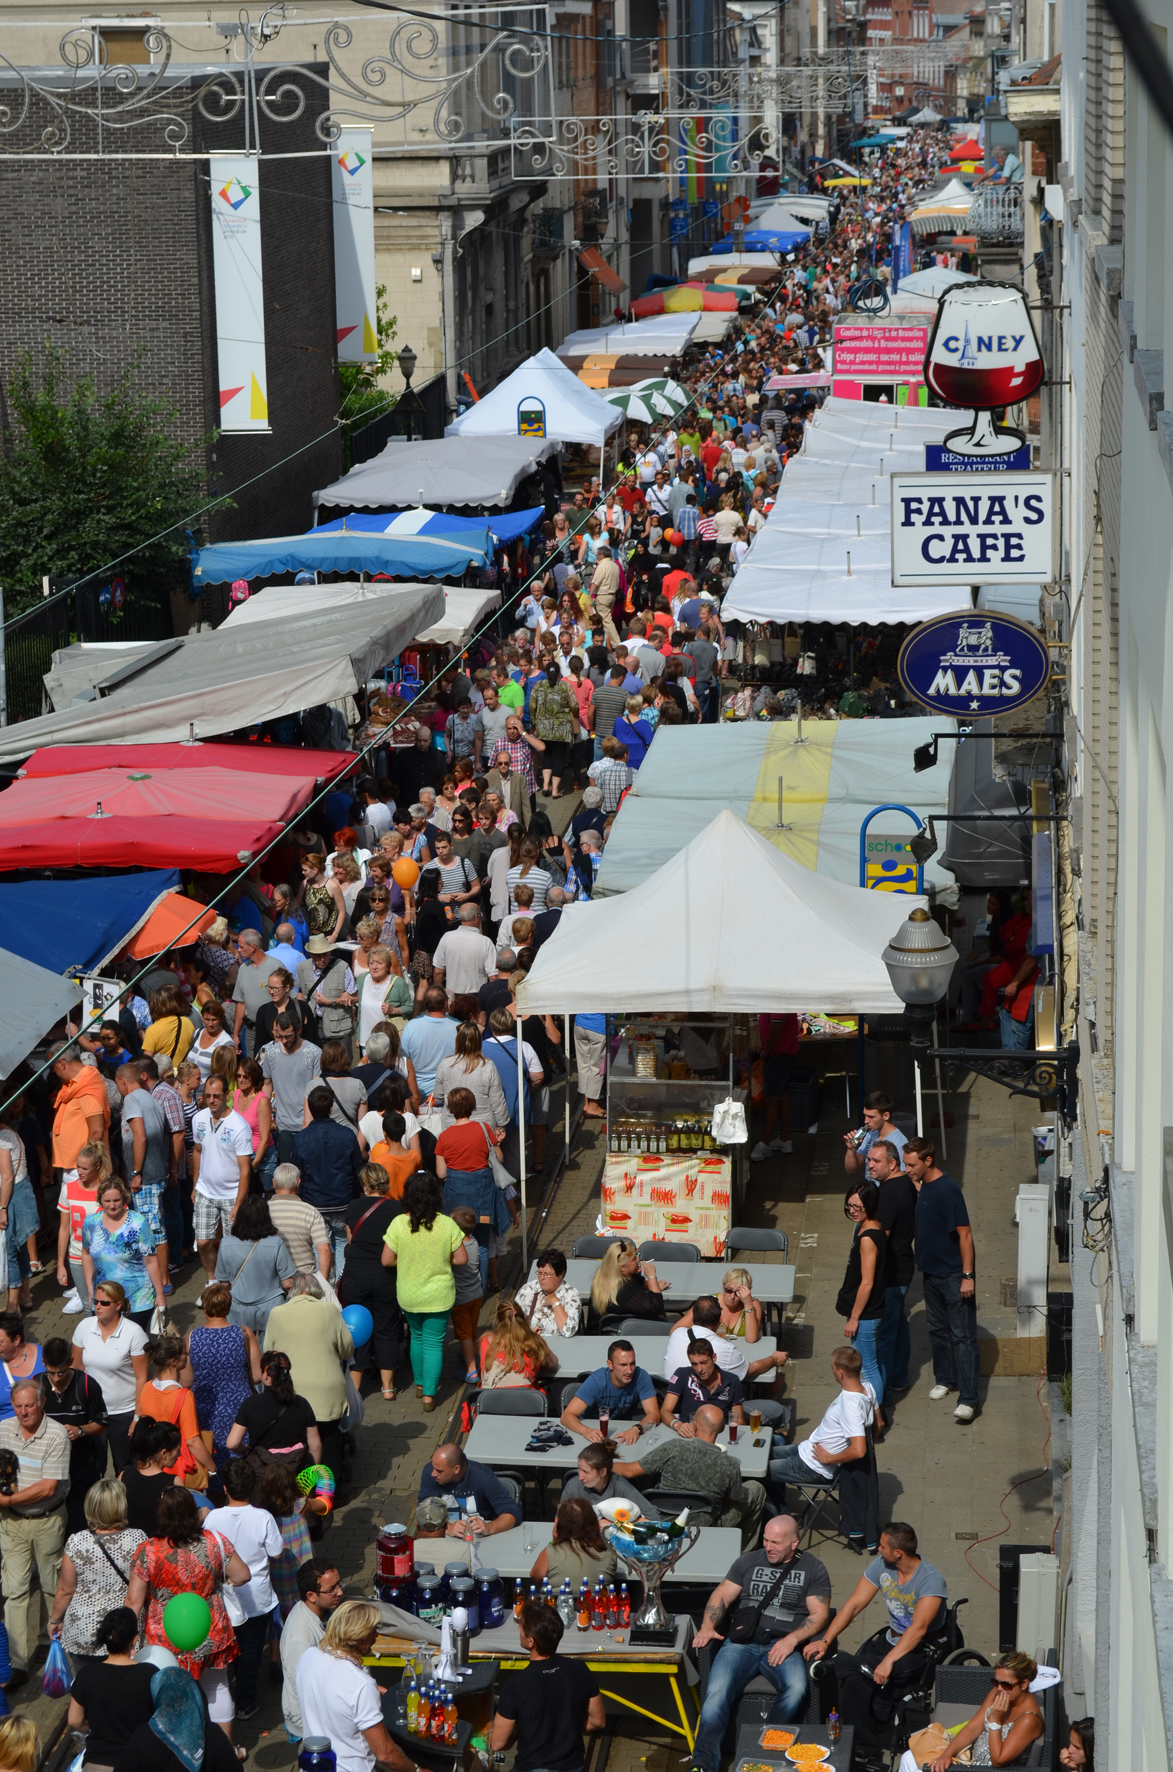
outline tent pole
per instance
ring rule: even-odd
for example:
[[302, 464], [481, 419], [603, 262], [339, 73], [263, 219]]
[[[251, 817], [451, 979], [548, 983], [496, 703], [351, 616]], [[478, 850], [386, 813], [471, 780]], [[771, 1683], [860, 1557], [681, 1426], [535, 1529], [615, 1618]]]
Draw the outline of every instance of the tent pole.
[[[943, 1094], [940, 1059], [935, 1059], [936, 1085], [940, 1129], [942, 1157], [947, 1161], [948, 1156], [947, 1149], [946, 1123]], [[939, 1034], [935, 1030], [935, 1039], [939, 1042]]]
[[520, 1016], [517, 1021], [516, 1042], [517, 1088], [517, 1105], [519, 1132], [519, 1179], [523, 1272], [528, 1277], [528, 1220], [526, 1196], [526, 1150], [525, 1075], [523, 1067], [523, 1046], [522, 1025]]
[[570, 1017], [567, 1013], [564, 1017], [565, 1086], [564, 1119], [564, 1165], [568, 1164], [569, 1157], [571, 1130], [570, 1052], [571, 1031], [570, 1026]]
[[921, 1081], [921, 1070], [919, 1062], [914, 1058], [915, 1094], [917, 1137], [923, 1137], [924, 1133], [922, 1092]]

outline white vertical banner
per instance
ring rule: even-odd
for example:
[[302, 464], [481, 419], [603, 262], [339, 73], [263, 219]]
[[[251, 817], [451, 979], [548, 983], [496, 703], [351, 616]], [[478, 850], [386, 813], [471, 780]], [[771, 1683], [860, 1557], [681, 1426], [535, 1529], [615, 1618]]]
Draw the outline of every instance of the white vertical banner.
[[254, 156], [228, 155], [210, 159], [213, 253], [219, 396], [219, 426], [225, 432], [266, 432], [270, 430], [267, 390], [258, 163]]
[[341, 362], [359, 362], [377, 358], [376, 301], [372, 127], [344, 127], [339, 134], [332, 163], [336, 304], [337, 355]]

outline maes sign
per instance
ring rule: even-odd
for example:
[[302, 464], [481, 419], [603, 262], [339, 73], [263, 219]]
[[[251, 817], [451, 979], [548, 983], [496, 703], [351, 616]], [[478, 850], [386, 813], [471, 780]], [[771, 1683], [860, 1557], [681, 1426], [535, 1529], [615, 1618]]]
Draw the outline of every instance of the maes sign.
[[968, 717], [1008, 713], [1035, 699], [1050, 678], [1050, 654], [1040, 635], [1027, 624], [1012, 617], [981, 612], [966, 611], [934, 618], [916, 628], [905, 641], [898, 658], [898, 677], [909, 695], [937, 713]]

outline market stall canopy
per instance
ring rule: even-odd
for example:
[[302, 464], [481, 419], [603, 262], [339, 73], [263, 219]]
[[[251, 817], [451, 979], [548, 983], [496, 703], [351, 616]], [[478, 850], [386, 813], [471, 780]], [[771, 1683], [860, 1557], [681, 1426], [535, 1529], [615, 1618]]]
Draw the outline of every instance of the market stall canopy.
[[0, 949], [0, 987], [6, 1006], [0, 1037], [0, 1078], [7, 1078], [41, 1040], [82, 998], [81, 988], [71, 980], [60, 977], [6, 950]]
[[830, 206], [831, 198], [803, 193], [787, 193], [783, 201], [787, 210], [800, 221], [816, 223], [826, 219]]
[[102, 816], [124, 816], [148, 821], [173, 817], [252, 819], [289, 823], [307, 805], [315, 790], [312, 778], [297, 782], [281, 775], [260, 773], [256, 775], [212, 767], [174, 771], [113, 768], [76, 775], [19, 779], [0, 794], [0, 833], [13, 826], [90, 817], [100, 805]]
[[963, 232], [974, 200], [972, 191], [957, 179], [952, 179], [942, 189], [923, 200], [910, 214], [909, 221], [913, 233]]
[[654, 316], [661, 313], [670, 314], [720, 310], [736, 312], [738, 307], [738, 296], [732, 291], [715, 291], [699, 285], [683, 284], [673, 288], [655, 290], [636, 299], [631, 306], [631, 312], [640, 318]]
[[[859, 836], [862, 819], [876, 806], [899, 801], [923, 818], [948, 811], [950, 772], [945, 768], [915, 773], [913, 753], [928, 731], [922, 719], [902, 719], [803, 723], [801, 746], [795, 721], [755, 721], [691, 727], [660, 727], [611, 830], [595, 890], [602, 897], [632, 891], [708, 826], [719, 811], [728, 809], [752, 826], [762, 839], [819, 878], [855, 886], [859, 877]], [[913, 825], [898, 814], [886, 814], [873, 825], [877, 833], [913, 832]], [[934, 858], [925, 867], [926, 884], [941, 888], [954, 883]], [[784, 821], [791, 829], [778, 831], [778, 777], [783, 779]]]
[[540, 469], [541, 463], [560, 452], [557, 439], [513, 436], [490, 439], [463, 436], [421, 441], [391, 440], [380, 454], [351, 469], [344, 477], [314, 494], [315, 506], [378, 508], [390, 511], [431, 501], [433, 505], [507, 509], [521, 484]]
[[681, 313], [664, 313], [641, 320], [598, 328], [579, 330], [568, 335], [558, 347], [557, 357], [565, 364], [573, 363], [580, 368], [596, 358], [652, 358], [659, 361], [682, 354], [691, 340], [700, 318], [699, 311]]
[[174, 899], [179, 875], [172, 869], [90, 879], [25, 881], [0, 885], [0, 922], [9, 951], [56, 974], [97, 972], [135, 933], [147, 925], [156, 910]]
[[460, 536], [488, 528], [495, 544], [504, 543], [523, 535], [543, 519], [544, 507], [539, 505], [517, 512], [495, 512], [479, 517], [463, 517], [447, 512], [436, 512], [422, 506], [394, 513], [353, 513], [321, 525], [309, 533], [319, 534], [343, 531], [400, 535], [431, 534]]
[[223, 818], [141, 817], [134, 815], [89, 816], [5, 825], [0, 853], [0, 873], [35, 868], [82, 868], [171, 867], [215, 873], [233, 873], [250, 862], [283, 832], [281, 822]]
[[34, 751], [19, 772], [20, 777], [47, 777], [114, 768], [157, 769], [180, 769], [227, 768], [324, 781], [330, 781], [354, 767], [354, 753], [264, 744], [211, 743], [199, 739], [172, 744], [81, 745], [65, 744]]
[[444, 617], [444, 588], [431, 586], [412, 592], [393, 589], [360, 604], [337, 608], [325, 622], [319, 612], [240, 626], [227, 622], [219, 629], [189, 635], [127, 685], [97, 701], [0, 730], [0, 762], [22, 760], [40, 746], [177, 742], [187, 739], [192, 724], [200, 737], [236, 731], [350, 696], [421, 631]]
[[553, 438], [565, 443], [581, 443], [601, 446], [622, 421], [622, 416], [584, 385], [575, 374], [548, 349], [542, 349], [448, 426], [446, 436], [486, 438], [492, 436]]
[[931, 107], [925, 107], [918, 111], [908, 118], [909, 123], [913, 125], [928, 125], [940, 123], [944, 118]]
[[220, 913], [178, 892], [173, 892], [162, 897], [141, 926], [119, 949], [120, 958], [139, 960], [170, 952], [174, 948], [194, 945], [202, 934], [217, 920]]
[[50, 705], [55, 711], [68, 706], [75, 700], [92, 700], [97, 684], [126, 665], [141, 661], [155, 649], [155, 641], [116, 642], [77, 642], [52, 652], [50, 669], [42, 678]]
[[313, 530], [306, 535], [216, 544], [198, 550], [192, 576], [198, 585], [273, 576], [298, 571], [369, 573], [414, 580], [459, 577], [470, 567], [491, 564], [492, 547], [487, 526], [478, 525], [464, 535], [407, 533], [365, 533], [334, 528]]
[[[743, 252], [783, 253], [792, 251], [810, 239], [810, 231], [780, 201], [763, 212], [746, 228], [739, 248]], [[733, 235], [729, 234], [716, 242], [711, 251], [715, 256], [733, 252], [735, 243]]]
[[713, 272], [727, 271], [738, 266], [772, 270], [778, 278], [784, 275], [785, 267], [780, 265], [776, 256], [771, 252], [743, 250], [737, 253], [707, 254], [688, 260], [688, 273], [690, 277]]
[[[270, 586], [235, 608], [222, 626], [237, 626], [318, 612], [323, 616], [338, 608], [363, 605], [387, 596], [388, 586], [350, 582], [319, 586]], [[445, 607], [440, 619], [411, 637], [411, 642], [459, 644], [499, 602], [500, 588], [444, 587]], [[401, 595], [422, 591], [425, 587], [417, 585], [397, 585], [394, 590]]]
[[[819, 879], [773, 846], [733, 811], [724, 810], [657, 871], [620, 897], [587, 902], [567, 910], [516, 994], [527, 1013], [804, 1013], [816, 1006], [828, 1013], [897, 1014], [901, 1010], [880, 955], [914, 904], [925, 902]], [[672, 905], [687, 930], [699, 921], [712, 937], [648, 944], [646, 931], [661, 924], [665, 905]], [[606, 967], [604, 955], [630, 955], [623, 966]]]
[[982, 160], [984, 152], [982, 145], [972, 136], [954, 145], [947, 158], [952, 161], [971, 160]]

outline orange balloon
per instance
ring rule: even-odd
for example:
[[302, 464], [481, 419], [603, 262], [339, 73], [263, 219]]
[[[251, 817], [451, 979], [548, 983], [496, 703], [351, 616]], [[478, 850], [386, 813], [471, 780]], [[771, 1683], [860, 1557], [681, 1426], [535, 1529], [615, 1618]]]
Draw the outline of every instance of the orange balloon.
[[409, 858], [401, 857], [392, 866], [392, 877], [399, 886], [407, 891], [413, 888], [419, 878], [420, 870], [417, 864]]

